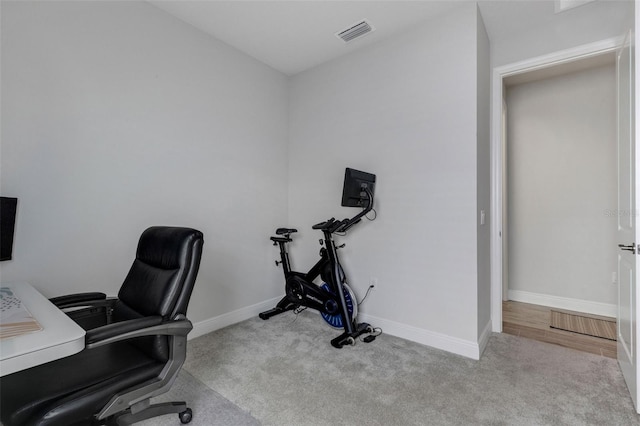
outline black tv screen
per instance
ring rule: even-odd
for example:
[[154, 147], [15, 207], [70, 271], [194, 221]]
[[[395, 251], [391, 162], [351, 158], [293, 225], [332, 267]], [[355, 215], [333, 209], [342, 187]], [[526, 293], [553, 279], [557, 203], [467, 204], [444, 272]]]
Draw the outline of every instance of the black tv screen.
[[9, 260], [12, 258], [12, 251], [14, 235], [16, 211], [17, 209], [17, 198], [4, 197], [0, 197], [0, 261]]
[[372, 196], [375, 190], [375, 186], [376, 176], [373, 174], [349, 168], [346, 168], [343, 189], [342, 200], [341, 205], [347, 207], [364, 207], [369, 200], [365, 188], [369, 190]]

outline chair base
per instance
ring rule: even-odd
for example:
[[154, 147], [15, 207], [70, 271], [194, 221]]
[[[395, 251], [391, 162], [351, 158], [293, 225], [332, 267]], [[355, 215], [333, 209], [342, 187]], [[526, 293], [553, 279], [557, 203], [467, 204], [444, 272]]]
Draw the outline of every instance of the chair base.
[[186, 402], [169, 402], [150, 405], [149, 406], [147, 401], [147, 406], [134, 413], [131, 408], [125, 411], [108, 419], [106, 425], [111, 426], [128, 426], [141, 421], [163, 415], [172, 414], [178, 414], [181, 422], [183, 424], [189, 423], [192, 419], [193, 415], [191, 409], [187, 407]]

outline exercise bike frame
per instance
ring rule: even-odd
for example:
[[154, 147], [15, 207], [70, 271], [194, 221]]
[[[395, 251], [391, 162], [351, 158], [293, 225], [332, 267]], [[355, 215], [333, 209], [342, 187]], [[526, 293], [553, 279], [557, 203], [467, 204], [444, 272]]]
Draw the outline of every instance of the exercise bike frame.
[[[320, 251], [320, 258], [307, 273], [296, 272], [292, 270], [286, 245], [292, 241], [290, 234], [298, 231], [294, 229], [280, 228], [276, 232], [279, 236], [272, 236], [271, 240], [279, 246], [281, 260], [275, 264], [282, 264], [285, 280], [285, 287], [289, 290], [288, 282], [292, 279], [301, 279], [304, 288], [314, 293], [317, 297], [309, 297], [310, 300], [294, 298], [287, 292], [274, 308], [258, 314], [261, 319], [266, 320], [271, 317], [302, 306], [310, 307], [321, 312], [327, 312], [322, 303], [327, 299], [322, 297], [323, 292], [320, 287], [313, 282], [318, 276], [322, 276], [331, 290], [332, 295], [338, 303], [337, 310], [341, 316], [344, 333], [331, 341], [332, 346], [340, 348], [346, 344], [355, 344], [355, 338], [363, 334], [372, 332], [373, 328], [368, 323], [357, 323], [356, 318], [352, 318], [342, 287], [344, 279], [344, 273], [340, 264], [335, 243], [333, 237], [334, 233], [345, 232], [361, 220], [373, 207], [373, 195], [367, 187], [361, 188], [367, 195], [367, 203], [363, 210], [355, 216], [337, 222], [334, 217], [327, 221], [316, 224], [311, 228], [323, 231], [323, 246]], [[323, 296], [328, 296], [325, 291]], [[354, 305], [357, 300], [353, 300]]]

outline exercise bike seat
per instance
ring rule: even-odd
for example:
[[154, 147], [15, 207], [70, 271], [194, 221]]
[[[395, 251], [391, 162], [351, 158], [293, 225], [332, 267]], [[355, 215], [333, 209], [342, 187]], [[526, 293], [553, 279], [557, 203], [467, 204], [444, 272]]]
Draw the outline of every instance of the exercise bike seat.
[[279, 228], [276, 230], [276, 234], [279, 235], [286, 235], [297, 232], [297, 229], [287, 228]]
[[275, 244], [276, 243], [285, 242], [283, 243], [294, 241], [289, 237], [288, 236], [282, 237], [276, 236], [272, 236], [271, 235], [270, 240], [274, 242], [274, 246]]

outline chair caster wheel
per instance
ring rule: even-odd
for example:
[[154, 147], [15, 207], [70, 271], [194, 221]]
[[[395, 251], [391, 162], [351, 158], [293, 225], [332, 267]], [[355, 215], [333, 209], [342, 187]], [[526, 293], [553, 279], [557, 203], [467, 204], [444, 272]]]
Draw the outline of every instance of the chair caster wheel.
[[193, 417], [192, 409], [188, 408], [186, 410], [180, 413], [179, 414], [179, 418], [182, 424], [185, 424], [190, 423]]
[[353, 346], [357, 345], [356, 344], [356, 340], [352, 337], [348, 337], [345, 343], [345, 344]]

